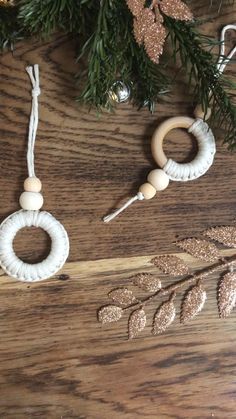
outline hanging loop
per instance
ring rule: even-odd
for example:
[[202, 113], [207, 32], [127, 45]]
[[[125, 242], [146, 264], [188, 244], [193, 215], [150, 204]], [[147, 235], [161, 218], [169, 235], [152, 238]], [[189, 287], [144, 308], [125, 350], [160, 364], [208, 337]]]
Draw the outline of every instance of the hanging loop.
[[231, 24], [224, 26], [221, 32], [220, 43], [221, 43], [219, 61], [218, 59], [217, 68], [218, 70], [221, 75], [224, 71], [226, 67], [236, 53], [236, 45], [233, 47], [227, 56], [225, 54], [225, 50], [226, 44], [225, 46], [226, 36], [226, 32], [230, 30], [235, 30], [236, 32], [236, 24]]
[[33, 88], [32, 91], [32, 102], [30, 120], [29, 125], [28, 142], [27, 161], [28, 173], [29, 177], [35, 177], [34, 158], [34, 150], [37, 130], [38, 124], [38, 96], [40, 95], [39, 76], [39, 67], [37, 63], [33, 66], [26, 67], [26, 70], [29, 76]]

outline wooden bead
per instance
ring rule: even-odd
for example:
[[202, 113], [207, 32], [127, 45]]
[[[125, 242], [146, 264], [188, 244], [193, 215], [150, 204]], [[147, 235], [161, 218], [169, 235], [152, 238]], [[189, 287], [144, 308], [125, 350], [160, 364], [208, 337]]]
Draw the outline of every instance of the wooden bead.
[[26, 191], [21, 194], [19, 201], [21, 208], [25, 210], [39, 210], [43, 205], [43, 197], [40, 193], [34, 192], [30, 192]]
[[194, 111], [194, 115], [195, 117], [200, 119], [207, 120], [210, 118], [211, 114], [211, 110], [209, 107], [205, 113], [201, 105], [202, 104], [198, 104], [195, 109]]
[[42, 187], [42, 185], [40, 179], [36, 177], [29, 177], [25, 179], [24, 184], [24, 190], [28, 192], [40, 192]]
[[149, 183], [145, 183], [139, 187], [139, 192], [141, 192], [146, 200], [153, 198], [156, 194], [156, 189]]
[[161, 169], [155, 169], [150, 172], [147, 178], [148, 182], [157, 190], [155, 191], [162, 191], [166, 189], [168, 187], [169, 183], [169, 178], [167, 174]]

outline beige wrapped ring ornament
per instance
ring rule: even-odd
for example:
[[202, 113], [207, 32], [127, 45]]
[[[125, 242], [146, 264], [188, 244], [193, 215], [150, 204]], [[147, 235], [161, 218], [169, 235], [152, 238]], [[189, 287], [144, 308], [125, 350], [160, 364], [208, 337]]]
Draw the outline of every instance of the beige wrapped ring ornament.
[[[203, 119], [210, 116], [210, 111], [207, 111], [207, 117], [199, 106], [195, 110], [196, 119], [182, 116], [170, 118], [162, 123], [156, 130], [152, 138], [151, 148], [153, 157], [160, 169], [155, 169], [150, 172], [147, 178], [147, 182], [140, 186], [138, 193], [119, 209], [102, 219], [105, 223], [109, 222], [130, 205], [137, 200], [148, 200], [153, 198], [157, 192], [165, 190], [168, 186], [170, 180], [184, 182], [196, 179], [205, 174], [213, 163], [216, 148], [214, 135], [208, 125]], [[171, 159], [168, 159], [163, 150], [163, 143], [166, 136], [171, 130], [177, 128], [183, 128], [188, 130], [188, 132], [195, 136], [198, 144], [198, 153], [191, 162], [182, 164], [178, 163]]]
[[[151, 145], [152, 153], [153, 157], [158, 165], [167, 175], [172, 181], [187, 181], [196, 179], [205, 174], [213, 163], [214, 157], [216, 150], [215, 139], [213, 134], [207, 123], [198, 117], [196, 120], [188, 117], [180, 116], [168, 119], [159, 126], [154, 133]], [[167, 158], [163, 150], [163, 142], [166, 136], [171, 130], [177, 128], [183, 128], [187, 129], [189, 133], [193, 134], [197, 141], [198, 145], [198, 152], [195, 158], [190, 163], [178, 163], [171, 159]]]
[[[195, 119], [188, 117], [180, 116], [171, 118], [162, 123], [156, 130], [152, 138], [151, 148], [153, 157], [159, 168], [151, 171], [147, 178], [147, 182], [140, 186], [138, 193], [127, 202], [119, 209], [108, 215], [103, 218], [103, 222], [109, 222], [135, 201], [148, 200], [154, 197], [158, 191], [162, 191], [167, 188], [170, 180], [184, 182], [197, 179], [206, 173], [213, 163], [216, 148], [214, 135], [206, 122], [209, 118], [211, 114], [210, 108], [204, 110], [199, 103], [194, 112]], [[177, 128], [186, 129], [195, 137], [198, 144], [198, 152], [194, 159], [188, 163], [178, 163], [166, 156], [163, 147], [163, 143], [168, 133], [172, 130]], [[217, 65], [217, 72], [216, 77], [219, 77], [236, 53], [236, 45], [226, 56], [225, 45], [225, 35], [228, 30], [236, 30], [236, 25], [227, 25], [222, 29], [220, 41], [220, 50], [219, 59]], [[209, 88], [209, 104], [211, 97], [211, 92]]]

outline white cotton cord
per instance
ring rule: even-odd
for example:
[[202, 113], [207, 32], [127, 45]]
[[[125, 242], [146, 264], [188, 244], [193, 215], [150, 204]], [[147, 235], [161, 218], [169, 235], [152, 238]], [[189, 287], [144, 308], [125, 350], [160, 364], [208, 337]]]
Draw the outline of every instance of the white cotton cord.
[[30, 120], [29, 125], [28, 140], [27, 161], [28, 173], [29, 177], [35, 177], [34, 158], [34, 150], [37, 130], [38, 124], [38, 96], [40, 95], [39, 76], [39, 67], [37, 63], [33, 66], [26, 67], [26, 70], [30, 78], [33, 87], [32, 92], [32, 102]]
[[142, 193], [140, 192], [138, 192], [137, 195], [136, 195], [127, 201], [121, 208], [110, 214], [104, 217], [103, 216], [103, 220], [106, 224], [115, 218], [122, 212], [127, 208], [133, 203], [138, 200], [140, 201], [144, 199], [144, 197]]
[[233, 47], [227, 56], [225, 54], [225, 40], [226, 32], [229, 30], [236, 30], [236, 24], [229, 24], [224, 27], [221, 32], [220, 42], [221, 44], [220, 50], [220, 54], [219, 59], [217, 64], [217, 68], [220, 74], [222, 74], [224, 71], [226, 67], [236, 53], [236, 44], [234, 48]]
[[190, 127], [188, 131], [193, 134], [197, 141], [198, 145], [198, 152], [194, 160], [188, 163], [178, 163], [171, 159], [168, 159], [166, 165], [162, 168], [172, 181], [180, 181], [184, 182], [197, 179], [206, 173], [213, 163], [216, 150], [215, 139], [213, 134], [207, 123], [200, 119], [196, 119], [192, 126]]

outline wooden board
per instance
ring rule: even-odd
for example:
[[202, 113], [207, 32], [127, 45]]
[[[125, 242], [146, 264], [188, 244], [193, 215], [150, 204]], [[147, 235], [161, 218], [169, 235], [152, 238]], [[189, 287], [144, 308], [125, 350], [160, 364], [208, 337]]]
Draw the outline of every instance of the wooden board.
[[[112, 289], [121, 286], [128, 286], [140, 297], [145, 295], [133, 287], [129, 279], [134, 273], [146, 271], [153, 274], [158, 272], [150, 263], [151, 256], [66, 264], [62, 272], [65, 276], [34, 285], [17, 283], [5, 276], [1, 276], [0, 356], [1, 386], [0, 417], [5, 419], [52, 418], [83, 418], [96, 419], [125, 418], [129, 419], [142, 418], [235, 418], [235, 355], [235, 313], [226, 320], [218, 320], [216, 297], [216, 282], [219, 275], [214, 275], [206, 284], [208, 299], [203, 312], [191, 322], [185, 325], [178, 325], [178, 318], [165, 334], [152, 338], [151, 331], [152, 315], [162, 300], [158, 299], [147, 307], [147, 327], [136, 340], [127, 341], [127, 314], [116, 324], [101, 327], [97, 320], [97, 308], [109, 302], [106, 294]], [[203, 266], [192, 259], [181, 254], [182, 258], [192, 267], [196, 269]], [[159, 275], [164, 286], [170, 283], [170, 279]], [[178, 315], [181, 293], [175, 302]], [[221, 255], [230, 255], [233, 251], [228, 251]]]
[[[214, 165], [204, 178], [185, 184], [172, 183], [160, 197], [148, 202], [138, 203], [110, 225], [101, 223], [101, 217], [136, 191], [154, 165], [150, 151], [150, 138], [157, 124], [165, 118], [179, 114], [192, 116], [191, 93], [187, 94], [185, 84], [181, 82], [151, 116], [146, 109], [137, 112], [130, 104], [119, 105], [114, 114], [103, 113], [98, 119], [96, 112], [76, 105], [74, 75], [78, 69], [74, 59], [74, 41], [60, 34], [52, 41], [40, 42], [35, 40], [19, 43], [13, 54], [7, 53], [0, 57], [0, 119], [1, 151], [0, 160], [1, 220], [18, 208], [18, 200], [26, 173], [25, 157], [31, 96], [29, 82], [24, 69], [27, 64], [39, 63], [41, 75], [40, 120], [36, 150], [36, 170], [43, 183], [46, 209], [55, 215], [67, 227], [71, 243], [70, 261], [62, 270], [62, 275], [38, 285], [20, 284], [1, 274], [0, 311], [0, 383], [0, 417], [4, 419], [46, 418], [60, 419], [161, 418], [234, 418], [236, 414], [235, 389], [235, 313], [226, 321], [218, 320], [216, 301], [216, 276], [208, 284], [208, 302], [203, 313], [190, 324], [179, 327], [177, 322], [165, 335], [154, 338], [150, 334], [151, 310], [155, 310], [155, 303], [150, 307], [147, 330], [137, 339], [131, 342], [126, 339], [127, 318], [112, 326], [102, 328], [96, 321], [96, 313], [99, 306], [107, 302], [106, 293], [114, 287], [128, 285], [127, 279], [133, 274], [145, 270], [156, 272], [150, 264], [151, 255], [176, 251], [173, 243], [176, 239], [199, 234], [205, 228], [212, 225], [232, 223], [235, 218], [235, 184], [236, 176], [235, 155], [227, 152], [221, 131], [217, 133], [217, 154]], [[42, 232], [32, 229], [18, 234], [15, 245], [18, 255], [26, 260], [37, 261], [48, 251], [49, 242]], [[204, 26], [204, 32], [216, 37], [218, 27], [236, 20], [235, 6], [224, 6], [221, 16], [216, 17], [209, 7], [201, 2], [195, 6], [195, 15], [213, 19]], [[168, 155], [181, 161], [192, 157], [195, 150], [184, 132], [172, 132], [166, 145]], [[236, 69], [234, 63], [228, 70], [228, 75], [233, 78]], [[196, 268], [196, 261], [186, 259]]]

